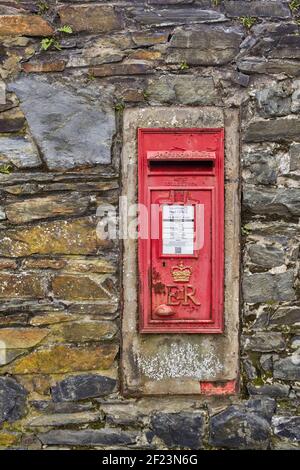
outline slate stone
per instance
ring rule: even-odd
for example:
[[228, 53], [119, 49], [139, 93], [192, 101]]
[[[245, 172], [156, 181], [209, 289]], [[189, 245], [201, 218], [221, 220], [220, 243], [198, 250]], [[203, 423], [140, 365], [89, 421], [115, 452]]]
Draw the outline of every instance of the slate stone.
[[294, 113], [299, 113], [300, 111], [300, 90], [299, 88], [295, 90], [292, 95], [292, 99], [291, 112]]
[[243, 56], [237, 60], [237, 66], [239, 70], [245, 73], [254, 74], [256, 73], [261, 74], [274, 74], [285, 73], [290, 76], [296, 76], [300, 75], [299, 62], [290, 60], [268, 59], [264, 57]]
[[8, 205], [6, 209], [7, 218], [12, 224], [17, 224], [29, 222], [35, 220], [44, 219], [57, 216], [72, 216], [84, 214], [89, 206], [90, 200], [88, 196], [83, 196], [78, 193], [68, 193], [70, 194], [57, 195], [59, 196], [53, 195], [45, 197], [27, 199], [24, 201], [16, 202]]
[[52, 35], [54, 31], [52, 26], [44, 19], [40, 16], [36, 15], [0, 15], [0, 36], [11, 36], [9, 35], [18, 36], [45, 36]]
[[17, 94], [21, 102], [21, 106], [27, 119], [31, 132], [43, 154], [46, 163], [49, 169], [56, 170], [64, 170], [77, 167], [90, 166], [97, 164], [108, 164], [111, 160], [111, 152], [112, 138], [115, 131], [115, 119], [113, 111], [83, 97], [58, 84], [51, 84], [44, 80], [31, 77], [24, 77], [10, 84], [9, 89]]
[[22, 113], [13, 109], [5, 112], [1, 113], [0, 118], [0, 133], [5, 133], [18, 132], [22, 130], [24, 126], [25, 122], [25, 119]]
[[300, 143], [293, 143], [290, 148], [290, 167], [291, 171], [295, 171], [300, 170]]
[[292, 441], [296, 442], [300, 442], [300, 416], [274, 416], [272, 420], [272, 425], [274, 429], [274, 434], [280, 437], [286, 438]]
[[25, 138], [20, 136], [15, 136], [11, 137], [0, 137], [0, 162], [5, 161], [12, 163], [16, 167], [21, 169], [24, 168], [32, 168], [40, 166], [42, 162], [41, 161], [37, 149], [31, 140]]
[[122, 23], [115, 10], [112, 6], [94, 5], [84, 5], [68, 6], [70, 5], [59, 8], [58, 13], [62, 25], [70, 25], [75, 32], [85, 31], [95, 33], [107, 33], [121, 29]]
[[276, 0], [256, 0], [251, 2], [247, 1], [239, 0], [240, 1], [232, 0], [225, 0], [224, 4], [226, 15], [230, 17], [237, 17], [248, 16], [257, 17], [284, 18], [282, 19], [291, 17], [291, 12], [287, 4], [283, 2]]
[[295, 34], [296, 35], [282, 35], [276, 47], [271, 52], [268, 57], [279, 59], [300, 59], [300, 40], [299, 35]]
[[180, 24], [203, 23], [214, 23], [228, 21], [223, 14], [215, 10], [203, 10], [200, 8], [181, 8], [171, 8], [165, 9], [161, 8], [156, 10], [145, 10], [145, 8], [135, 8], [127, 12], [128, 16], [133, 17], [135, 22], [147, 25], [163, 25]]
[[243, 87], [248, 87], [250, 80], [250, 79], [249, 75], [241, 73], [242, 72], [233, 72], [232, 76], [231, 77], [232, 82], [239, 85]]
[[265, 246], [256, 244], [250, 246], [248, 251], [251, 261], [255, 264], [262, 267], [266, 268], [270, 268], [284, 264], [285, 256], [284, 251], [274, 246], [265, 245]]
[[242, 343], [245, 351], [271, 352], [274, 351], [282, 351], [286, 348], [286, 344], [282, 333], [276, 332], [257, 332], [251, 336], [246, 335], [242, 336]]
[[49, 414], [56, 414], [63, 413], [61, 414], [73, 413], [77, 413], [85, 411], [92, 411], [95, 407], [92, 402], [75, 403], [73, 402], [55, 402], [47, 400], [32, 400], [29, 405], [33, 407], [38, 411]]
[[248, 183], [252, 183], [256, 185], [260, 183], [263, 184], [275, 184], [280, 170], [278, 160], [274, 154], [272, 148], [265, 148], [258, 149], [248, 149], [244, 150], [242, 155], [243, 169], [243, 179]]
[[243, 290], [244, 302], [253, 303], [273, 301], [278, 301], [293, 300], [295, 296], [293, 286], [294, 278], [294, 274], [292, 270], [289, 270], [284, 273], [275, 274], [267, 273], [245, 274], [243, 282]]
[[287, 385], [278, 383], [269, 384], [265, 384], [260, 386], [256, 386], [250, 383], [247, 386], [249, 394], [251, 395], [266, 396], [274, 398], [284, 398], [288, 397], [290, 389], [291, 388]]
[[244, 185], [243, 198], [243, 204], [244, 208], [255, 214], [259, 214], [283, 216], [300, 216], [300, 189], [296, 188], [273, 188], [255, 187], [248, 185]]
[[94, 397], [104, 396], [113, 392], [116, 385], [116, 380], [105, 376], [87, 374], [85, 375], [71, 376], [57, 383], [51, 390], [52, 397], [55, 402], [66, 401], [76, 401]]
[[191, 65], [220, 65], [228, 63], [238, 54], [240, 45], [244, 35], [242, 31], [239, 27], [209, 26], [203, 25], [194, 30], [179, 30], [174, 33], [171, 39], [166, 60], [167, 63], [177, 63], [186, 62]]
[[153, 67], [146, 63], [142, 63], [112, 64], [106, 64], [91, 68], [90, 73], [95, 77], [123, 76], [124, 75], [139, 75], [148, 74], [153, 72]]
[[66, 429], [62, 430], [55, 430], [39, 434], [38, 437], [43, 444], [52, 445], [90, 446], [111, 446], [135, 444], [138, 435], [134, 432], [126, 432], [116, 428], [113, 429], [105, 428], [100, 430], [94, 429], [78, 430], [70, 430]]
[[250, 122], [247, 127], [246, 132], [244, 138], [245, 142], [276, 142], [287, 141], [291, 140], [300, 141], [300, 120], [297, 118], [279, 118], [275, 120], [257, 120]]
[[5, 210], [1, 205], [0, 208], [0, 220], [4, 220], [6, 219], [6, 215]]
[[271, 422], [272, 417], [274, 414], [276, 410], [276, 401], [274, 398], [268, 397], [257, 397], [249, 399], [246, 405], [249, 410], [254, 412], [259, 415], [265, 419], [269, 422]]
[[156, 413], [151, 418], [151, 427], [156, 436], [160, 438], [167, 446], [172, 448], [175, 447], [198, 449], [202, 447], [202, 440], [204, 429], [204, 419], [203, 414], [187, 412], [181, 412], [177, 413]]
[[275, 361], [274, 362], [274, 378], [278, 379], [287, 380], [300, 380], [300, 349], [291, 355], [285, 358], [281, 358]]
[[13, 422], [23, 417], [25, 413], [25, 409], [27, 393], [23, 386], [22, 386], [12, 378], [8, 377], [0, 377], [0, 424], [6, 421]]
[[31, 419], [26, 423], [26, 427], [32, 428], [35, 427], [53, 426], [54, 427], [72, 425], [91, 423], [97, 423], [101, 422], [101, 413], [95, 412], [83, 411], [85, 412], [60, 413], [55, 413], [48, 415], [43, 415], [35, 417]]
[[179, 102], [183, 104], [195, 104], [210, 105], [215, 104], [218, 98], [218, 94], [212, 78], [208, 77], [194, 77], [191, 75], [186, 74], [182, 76], [163, 76], [156, 80], [150, 82], [147, 89], [147, 93], [149, 94], [149, 100], [161, 103], [171, 103]]
[[275, 117], [288, 115], [291, 111], [291, 89], [283, 84], [277, 84], [265, 88], [256, 92], [256, 96], [259, 112], [263, 117]]
[[290, 306], [286, 307], [281, 307], [271, 314], [269, 318], [269, 325], [280, 326], [285, 325], [292, 326], [298, 324], [300, 324], [300, 307], [294, 306], [296, 307]]
[[260, 357], [259, 361], [261, 368], [266, 372], [272, 372], [273, 370], [273, 355], [271, 354], [264, 354]]
[[268, 421], [254, 413], [235, 406], [230, 406], [224, 411], [212, 417], [210, 423], [210, 437], [209, 442], [211, 446], [232, 449], [255, 449], [264, 450], [268, 448], [270, 436], [270, 427]]

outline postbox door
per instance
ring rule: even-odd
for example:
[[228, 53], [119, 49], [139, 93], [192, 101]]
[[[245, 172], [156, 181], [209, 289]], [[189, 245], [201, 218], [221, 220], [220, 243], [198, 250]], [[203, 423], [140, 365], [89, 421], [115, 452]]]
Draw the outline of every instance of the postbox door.
[[165, 190], [151, 190], [151, 206], [154, 211], [151, 218], [151, 224], [158, 224], [159, 238], [152, 240], [151, 245], [151, 318], [150, 323], [154, 324], [163, 320], [168, 320], [169, 325], [174, 325], [188, 321], [197, 320], [210, 321], [211, 315], [211, 259], [212, 255], [211, 236], [211, 211], [212, 207], [211, 200], [212, 195], [210, 190], [184, 190], [178, 188]]
[[180, 333], [221, 333], [223, 324], [223, 231], [224, 215], [223, 200], [224, 196], [223, 169], [223, 129], [203, 130], [176, 130], [172, 145], [172, 130], [152, 130], [153, 135], [150, 139], [151, 130], [145, 129], [140, 131], [139, 194], [139, 202], [147, 207], [147, 223], [148, 237], [138, 242], [140, 289], [139, 305], [140, 311], [140, 331], [147, 333], [163, 332]]

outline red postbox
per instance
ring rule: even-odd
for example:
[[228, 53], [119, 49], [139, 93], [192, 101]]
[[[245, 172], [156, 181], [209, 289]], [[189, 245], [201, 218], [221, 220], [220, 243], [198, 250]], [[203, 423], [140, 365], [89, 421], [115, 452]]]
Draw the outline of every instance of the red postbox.
[[147, 129], [138, 129], [138, 182], [139, 228], [138, 247], [140, 331], [144, 333], [221, 333], [223, 329], [224, 232], [224, 129]]

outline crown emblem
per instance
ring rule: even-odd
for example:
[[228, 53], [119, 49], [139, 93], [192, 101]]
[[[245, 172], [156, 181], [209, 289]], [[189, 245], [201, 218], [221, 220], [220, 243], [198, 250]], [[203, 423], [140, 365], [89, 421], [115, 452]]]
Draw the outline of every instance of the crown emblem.
[[192, 268], [183, 264], [183, 262], [180, 262], [179, 265], [173, 267], [172, 270], [172, 275], [174, 282], [188, 282], [190, 279], [192, 272]]

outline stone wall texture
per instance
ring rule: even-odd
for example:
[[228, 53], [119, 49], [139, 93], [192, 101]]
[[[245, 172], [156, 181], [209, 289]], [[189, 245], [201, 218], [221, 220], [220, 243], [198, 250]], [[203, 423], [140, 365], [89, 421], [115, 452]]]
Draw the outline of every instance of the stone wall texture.
[[[128, 1], [8, 0], [0, 3], [0, 448], [21, 449], [87, 448], [174, 449], [297, 449], [300, 441], [300, 306], [299, 292], [300, 138], [300, 2], [296, 0], [135, 0]], [[122, 115], [125, 107], [169, 106], [217, 106], [241, 110], [240, 143], [242, 202], [242, 285], [239, 394], [232, 396], [133, 398], [122, 396], [120, 354], [122, 248], [118, 242], [102, 240], [97, 237], [96, 207], [107, 203], [117, 206], [121, 188], [120, 163], [122, 144]]]

